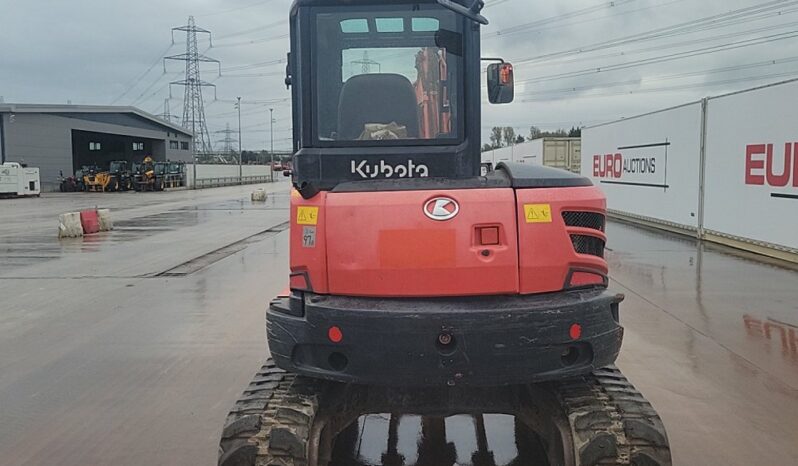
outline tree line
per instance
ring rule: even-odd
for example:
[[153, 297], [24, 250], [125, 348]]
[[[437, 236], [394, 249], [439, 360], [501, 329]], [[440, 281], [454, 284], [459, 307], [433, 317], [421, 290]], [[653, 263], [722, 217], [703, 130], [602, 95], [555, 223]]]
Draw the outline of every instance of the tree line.
[[581, 137], [581, 128], [573, 127], [570, 130], [560, 129], [553, 131], [543, 131], [539, 128], [531, 125], [529, 135], [525, 137], [520, 134], [516, 134], [514, 127], [493, 127], [490, 136], [490, 142], [483, 145], [482, 152], [519, 144], [536, 139], [545, 138], [574, 137]]

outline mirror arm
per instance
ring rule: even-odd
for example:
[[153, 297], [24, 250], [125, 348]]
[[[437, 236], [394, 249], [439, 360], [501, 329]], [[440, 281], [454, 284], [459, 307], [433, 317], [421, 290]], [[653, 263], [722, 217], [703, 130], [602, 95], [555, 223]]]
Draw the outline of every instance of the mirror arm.
[[475, 0], [471, 7], [469, 8], [459, 4], [451, 0], [437, 0], [438, 4], [446, 8], [470, 19], [482, 25], [488, 25], [489, 21], [485, 17], [480, 14], [480, 12], [484, 6], [484, 0]]
[[483, 61], [487, 61], [498, 62], [503, 64], [505, 63], [504, 59], [500, 58], [487, 57], [483, 57], [479, 60]]

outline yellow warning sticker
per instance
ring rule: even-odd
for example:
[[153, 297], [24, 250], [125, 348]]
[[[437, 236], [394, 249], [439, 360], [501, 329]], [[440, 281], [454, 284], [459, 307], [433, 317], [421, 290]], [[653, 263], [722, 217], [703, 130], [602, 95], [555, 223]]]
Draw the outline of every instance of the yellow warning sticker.
[[552, 223], [552, 216], [550, 204], [525, 204], [524, 208], [526, 223]]
[[318, 221], [319, 207], [299, 206], [297, 212], [297, 224], [302, 225], [317, 225]]

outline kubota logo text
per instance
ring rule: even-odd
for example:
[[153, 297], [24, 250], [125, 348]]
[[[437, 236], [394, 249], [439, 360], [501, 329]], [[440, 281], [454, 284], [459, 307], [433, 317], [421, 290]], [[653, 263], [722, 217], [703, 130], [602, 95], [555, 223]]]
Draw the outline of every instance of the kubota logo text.
[[405, 164], [392, 165], [382, 160], [378, 163], [370, 164], [364, 160], [358, 163], [355, 160], [351, 161], [351, 174], [358, 175], [363, 178], [375, 178], [379, 177], [388, 178], [400, 178], [429, 177], [429, 169], [427, 165], [423, 164], [417, 164], [411, 159]]

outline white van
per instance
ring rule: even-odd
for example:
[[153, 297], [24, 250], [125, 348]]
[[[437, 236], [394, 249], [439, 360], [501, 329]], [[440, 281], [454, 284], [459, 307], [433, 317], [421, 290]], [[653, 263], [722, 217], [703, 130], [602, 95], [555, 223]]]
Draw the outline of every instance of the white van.
[[39, 168], [34, 168], [22, 167], [19, 163], [11, 162], [6, 162], [0, 166], [0, 196], [8, 197], [23, 196], [39, 196], [41, 191], [40, 177]]

